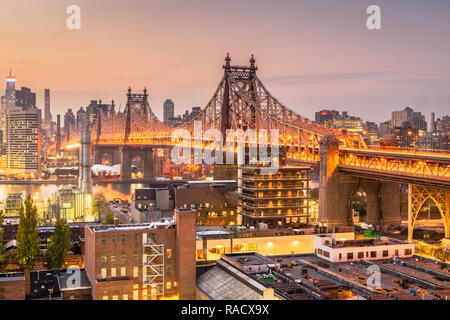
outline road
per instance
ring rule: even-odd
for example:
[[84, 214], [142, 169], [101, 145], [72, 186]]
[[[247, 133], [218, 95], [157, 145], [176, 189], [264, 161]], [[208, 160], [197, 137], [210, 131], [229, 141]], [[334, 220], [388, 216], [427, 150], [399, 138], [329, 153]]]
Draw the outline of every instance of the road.
[[121, 211], [123, 207], [127, 207], [129, 209], [129, 204], [125, 204], [122, 203], [118, 204], [110, 204], [109, 206], [110, 208], [113, 212], [119, 219], [119, 222], [122, 224], [126, 224], [131, 223], [131, 217], [130, 210], [126, 213], [125, 213]]

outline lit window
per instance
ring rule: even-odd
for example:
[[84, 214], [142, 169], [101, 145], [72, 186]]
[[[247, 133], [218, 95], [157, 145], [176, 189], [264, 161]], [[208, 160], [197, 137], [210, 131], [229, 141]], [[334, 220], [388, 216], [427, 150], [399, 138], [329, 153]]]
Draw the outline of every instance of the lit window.
[[167, 282], [166, 285], [166, 289], [171, 289], [171, 282]]
[[111, 277], [116, 277], [116, 268], [111, 268]]
[[103, 253], [101, 257], [101, 262], [105, 263], [106, 261], [107, 263], [107, 257], [105, 253]]
[[103, 300], [108, 300], [108, 296], [103, 296]]
[[111, 262], [116, 262], [116, 255], [115, 254], [111, 256]]
[[128, 295], [125, 294], [125, 296], [124, 294], [122, 300], [128, 300]]
[[167, 255], [167, 259], [170, 259], [172, 255], [172, 250], [171, 249], [167, 249], [166, 251]]
[[107, 273], [106, 268], [102, 268], [101, 271], [101, 275], [102, 279], [106, 279], [107, 275]]
[[126, 256], [125, 252], [121, 252], [121, 261], [124, 262], [126, 261]]
[[112, 300], [118, 300], [118, 295], [114, 295], [112, 298]]
[[134, 278], [138, 278], [139, 268], [138, 267], [134, 267], [133, 270], [133, 276]]
[[125, 277], [126, 275], [126, 267], [121, 267], [121, 277]]
[[133, 300], [139, 300], [139, 291], [138, 290], [134, 290], [133, 293]]

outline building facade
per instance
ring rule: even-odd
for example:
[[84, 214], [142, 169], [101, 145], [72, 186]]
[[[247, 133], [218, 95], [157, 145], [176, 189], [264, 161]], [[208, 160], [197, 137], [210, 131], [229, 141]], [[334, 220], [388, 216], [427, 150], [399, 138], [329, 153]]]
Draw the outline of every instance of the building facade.
[[280, 166], [277, 173], [267, 175], [261, 174], [265, 167], [249, 166], [240, 167], [239, 184], [239, 203], [241, 208], [242, 222], [244, 225], [255, 226], [261, 223], [266, 223], [269, 227], [288, 226], [295, 227], [309, 223], [310, 178], [310, 167], [302, 167]]
[[9, 174], [27, 174], [36, 176], [40, 174], [41, 170], [41, 112], [39, 109], [17, 110], [18, 108], [14, 108], [15, 110], [7, 112], [6, 119], [6, 139], [7, 169]]
[[98, 225], [94, 226], [86, 226], [85, 235], [85, 267], [92, 286], [92, 297], [96, 300], [134, 300], [195, 299], [196, 294], [195, 227], [195, 212], [191, 210], [175, 210], [175, 221], [161, 222], [146, 224], [121, 225], [117, 223], [113, 226]]

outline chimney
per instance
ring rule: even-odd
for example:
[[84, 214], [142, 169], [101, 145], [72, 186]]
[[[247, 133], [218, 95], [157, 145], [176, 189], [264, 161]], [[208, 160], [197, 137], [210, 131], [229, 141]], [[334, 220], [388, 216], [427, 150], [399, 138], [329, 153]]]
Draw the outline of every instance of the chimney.
[[119, 225], [119, 218], [115, 217], [114, 220], [114, 227], [118, 227]]

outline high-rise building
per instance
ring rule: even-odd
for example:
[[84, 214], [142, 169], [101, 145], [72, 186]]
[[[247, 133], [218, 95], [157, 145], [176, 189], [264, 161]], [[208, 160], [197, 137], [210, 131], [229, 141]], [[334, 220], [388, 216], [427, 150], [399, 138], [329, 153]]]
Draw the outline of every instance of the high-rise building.
[[163, 108], [163, 121], [165, 124], [169, 124], [169, 119], [174, 117], [174, 103], [171, 99], [167, 99], [164, 101]]
[[408, 107], [401, 111], [393, 111], [391, 120], [390, 125], [391, 125], [391, 129], [396, 128], [400, 128], [405, 126], [409, 126], [415, 129], [426, 131], [427, 129], [427, 124], [425, 120], [425, 116], [419, 112], [415, 112], [409, 105]]
[[7, 165], [8, 173], [17, 174], [27, 174], [36, 175], [40, 174], [41, 166], [41, 111], [38, 109], [31, 109], [23, 110], [18, 107], [8, 109], [6, 116], [6, 143]]
[[113, 99], [110, 104], [104, 104], [103, 105], [102, 100], [96, 101], [98, 100], [92, 100], [86, 109], [87, 118], [88, 116], [89, 120], [89, 127], [93, 125], [99, 114], [100, 110], [102, 111], [103, 115], [111, 115], [115, 114], [115, 103]]
[[14, 107], [16, 104], [16, 93], [15, 86], [16, 80], [14, 76], [12, 76], [12, 72], [10, 69], [10, 75], [7, 77], [6, 82], [7, 85], [6, 88], [5, 96], [6, 100], [6, 107]]
[[47, 124], [51, 123], [52, 119], [52, 115], [50, 109], [50, 89], [45, 89], [44, 91], [44, 95], [45, 113], [45, 121]]
[[25, 110], [32, 109], [36, 109], [36, 94], [30, 90], [31, 89], [22, 86], [20, 90], [16, 90], [15, 95], [16, 101], [15, 105]]
[[444, 133], [449, 133], [450, 131], [450, 116], [446, 115], [436, 121], [436, 131]]
[[256, 226], [260, 223], [266, 224], [269, 228], [275, 228], [279, 226], [286, 227], [297, 227], [303, 224], [309, 224], [310, 178], [310, 167], [279, 166], [277, 174], [264, 174], [267, 168], [250, 165], [240, 167], [239, 180], [239, 202], [241, 206], [242, 224], [249, 226]]
[[64, 132], [65, 140], [69, 142], [72, 137], [71, 138], [71, 133], [75, 127], [76, 125], [76, 120], [75, 115], [70, 107], [66, 112], [64, 116]]
[[325, 125], [331, 126], [334, 119], [340, 117], [339, 111], [333, 110], [322, 110], [315, 113], [315, 122], [320, 124]]

